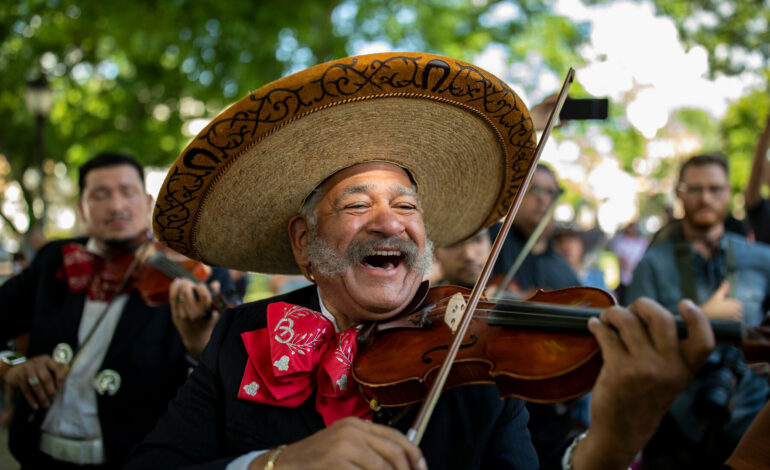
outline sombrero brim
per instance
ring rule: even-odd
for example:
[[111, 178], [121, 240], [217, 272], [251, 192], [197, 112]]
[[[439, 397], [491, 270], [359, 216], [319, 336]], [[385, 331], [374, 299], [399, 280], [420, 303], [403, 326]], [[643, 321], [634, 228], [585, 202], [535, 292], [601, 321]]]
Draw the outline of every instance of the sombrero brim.
[[435, 55], [411, 53], [387, 53], [348, 58], [321, 64], [271, 83], [246, 96], [216, 117], [189, 145], [172, 166], [161, 189], [154, 212], [153, 225], [159, 240], [177, 251], [211, 265], [264, 273], [299, 273], [288, 242], [287, 223], [314, 188], [337, 171], [366, 161], [388, 161], [407, 169], [417, 184], [429, 237], [440, 247], [467, 238], [504, 215], [532, 163], [535, 140], [530, 114], [519, 97], [498, 78], [470, 64]]

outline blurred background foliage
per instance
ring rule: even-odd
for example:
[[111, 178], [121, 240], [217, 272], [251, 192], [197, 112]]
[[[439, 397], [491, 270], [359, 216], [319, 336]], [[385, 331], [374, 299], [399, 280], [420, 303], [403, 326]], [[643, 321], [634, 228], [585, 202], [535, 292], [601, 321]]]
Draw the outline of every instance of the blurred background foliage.
[[[120, 4], [98, 0], [0, 0], [0, 176], [0, 197], [3, 237], [18, 237], [41, 225], [40, 218], [47, 214], [43, 228], [48, 236], [56, 236], [62, 225], [52, 222], [65, 207], [72, 207], [78, 189], [72, 182], [77, 166], [101, 150], [125, 151], [137, 156], [146, 166], [169, 166], [199, 127], [229, 104], [257, 88], [281, 76], [321, 62], [354, 54], [367, 44], [382, 43], [393, 49], [431, 52], [470, 61], [493, 43], [506, 51], [508, 64], [521, 64], [527, 72], [519, 75], [517, 84], [523, 91], [535, 90], [543, 70], [562, 78], [569, 66], [578, 67], [584, 62], [578, 52], [589, 36], [588, 26], [554, 14], [549, 2], [474, 0], [345, 0], [262, 0], [258, 2], [199, 0], [140, 0]], [[767, 70], [770, 42], [767, 36], [770, 7], [767, 2], [675, 1], [655, 0], [659, 12], [673, 18], [684, 42], [706, 46], [713, 72], [741, 74], [746, 66], [730, 61], [742, 50], [760, 51], [765, 61], [756, 67]], [[766, 89], [736, 102], [721, 123], [701, 111], [682, 110], [674, 118], [680, 127], [700, 136], [705, 147], [725, 152], [734, 161], [733, 186], [737, 192], [746, 181], [755, 142], [770, 104]], [[633, 174], [635, 160], [645, 155], [646, 138], [621, 118], [601, 125], [614, 144], [614, 151], [623, 169]], [[42, 127], [25, 105], [25, 91], [30, 81], [45, 77], [53, 93], [53, 105]], [[499, 8], [516, 8], [517, 14], [500, 22], [493, 13]], [[612, 103], [611, 115], [622, 116], [624, 103]], [[586, 94], [576, 82], [572, 95]], [[573, 194], [570, 199], [578, 205], [580, 197]], [[671, 171], [664, 164], [655, 171]], [[587, 0], [587, 4], [609, 3]], [[725, 10], [724, 3], [736, 5]]]

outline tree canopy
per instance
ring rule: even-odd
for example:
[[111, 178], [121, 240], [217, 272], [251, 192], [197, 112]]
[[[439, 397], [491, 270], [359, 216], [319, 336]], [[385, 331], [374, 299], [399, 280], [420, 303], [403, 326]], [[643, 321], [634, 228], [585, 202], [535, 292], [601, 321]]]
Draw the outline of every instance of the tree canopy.
[[[165, 166], [174, 160], [201, 122], [250, 91], [281, 76], [324, 61], [349, 56], [363, 44], [380, 41], [397, 50], [416, 50], [438, 53], [469, 61], [491, 43], [498, 43], [509, 52], [511, 61], [522, 61], [536, 52], [548, 68], [561, 71], [578, 58], [572, 51], [585, 37], [579, 26], [554, 16], [538, 2], [434, 1], [408, 1], [390, 2], [375, 0], [321, 1], [315, 0], [232, 2], [179, 0], [139, 1], [121, 5], [97, 0], [19, 0], [0, 10], [0, 112], [7, 117], [0, 128], [0, 152], [7, 162], [0, 165], [3, 189], [13, 181], [21, 182], [29, 223], [23, 224], [10, 220], [4, 210], [5, 230], [23, 232], [36, 223], [42, 202], [51, 202], [58, 188], [45, 186], [48, 201], [32, 202], [36, 197], [34, 171], [40, 166], [35, 119], [23, 104], [27, 82], [44, 76], [53, 91], [54, 104], [44, 130], [45, 150], [43, 169], [49, 180], [63, 161], [69, 173], [100, 150], [123, 151], [134, 155], [145, 165]], [[514, 9], [505, 15], [493, 15], [496, 8]]]
[[[510, 72], [524, 91], [534, 89], [543, 72], [562, 77], [569, 66], [581, 66], [579, 51], [588, 38], [588, 26], [553, 14], [550, 3], [531, 0], [343, 0], [294, 0], [290, 3], [275, 0], [222, 2], [211, 0], [139, 0], [127, 4], [90, 0], [3, 0], [0, 16], [0, 110], [5, 119], [0, 127], [0, 231], [4, 237], [20, 235], [39, 222], [46, 206], [72, 205], [76, 189], [71, 182], [75, 168], [99, 151], [123, 151], [134, 155], [146, 166], [166, 166], [172, 162], [202, 123], [247, 93], [279, 77], [317, 63], [350, 55], [368, 44], [384, 44], [392, 50], [426, 51], [471, 61], [481, 53], [503, 54], [508, 64], [520, 64]], [[767, 35], [770, 10], [766, 2], [671, 2], [655, 0], [658, 11], [674, 19], [684, 40], [707, 48], [713, 73], [739, 74], [749, 69], [767, 70], [770, 45]], [[623, 168], [632, 172], [634, 159], [644, 154], [645, 139], [625, 122], [607, 124], [606, 129]], [[25, 108], [24, 95], [29, 81], [45, 77], [53, 92], [53, 106], [43, 128], [43, 148], [34, 116]], [[729, 118], [725, 132], [755, 132], [763, 111], [752, 101], [746, 119]], [[679, 115], [682, 122], [705, 133], [715, 126], [697, 112]], [[720, 142], [729, 152], [737, 139], [723, 133]], [[43, 175], [45, 200], [39, 200], [40, 169]], [[27, 214], [23, 217], [10, 218], [14, 207]], [[584, 3], [604, 3], [608, 0], [584, 0]], [[582, 92], [577, 83], [572, 92]]]

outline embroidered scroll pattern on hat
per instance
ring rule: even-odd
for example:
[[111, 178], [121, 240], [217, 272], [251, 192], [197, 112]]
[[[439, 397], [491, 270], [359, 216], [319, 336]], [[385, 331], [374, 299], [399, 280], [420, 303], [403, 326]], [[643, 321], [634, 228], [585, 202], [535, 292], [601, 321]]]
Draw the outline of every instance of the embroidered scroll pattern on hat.
[[[269, 89], [261, 95], [252, 94], [247, 99], [254, 105], [231, 113], [224, 113], [221, 118], [213, 122], [197, 139], [198, 144], [185, 152], [181, 165], [174, 166], [167, 179], [163, 201], [153, 217], [162, 239], [172, 248], [186, 255], [192, 255], [192, 243], [187, 243], [192, 235], [186, 228], [191, 217], [195, 218], [200, 202], [200, 195], [228, 164], [229, 159], [241, 153], [245, 145], [252, 145], [255, 136], [264, 136], [287, 121], [317, 108], [346, 102], [360, 97], [366, 99], [374, 87], [380, 95], [403, 96], [419, 96], [462, 105], [476, 110], [493, 121], [501, 136], [512, 149], [512, 170], [508, 176], [510, 189], [504, 197], [505, 207], [509, 205], [524, 178], [534, 146], [531, 119], [523, 119], [523, 106], [514, 92], [500, 80], [492, 80], [478, 68], [454, 61], [455, 72], [446, 59], [435, 58], [429, 59], [423, 56], [397, 55], [386, 59], [363, 62], [356, 58], [331, 63], [318, 79], [296, 88], [281, 87]], [[504, 211], [500, 208], [498, 216], [503, 217]]]

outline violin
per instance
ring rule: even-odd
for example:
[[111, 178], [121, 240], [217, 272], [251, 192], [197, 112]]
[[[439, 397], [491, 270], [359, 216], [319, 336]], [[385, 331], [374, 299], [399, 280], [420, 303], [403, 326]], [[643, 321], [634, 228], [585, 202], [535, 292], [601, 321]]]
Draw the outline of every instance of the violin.
[[[471, 384], [495, 384], [503, 397], [515, 397], [538, 403], [554, 403], [576, 398], [590, 391], [598, 376], [602, 363], [599, 346], [587, 327], [589, 317], [596, 316], [615, 303], [614, 297], [604, 290], [591, 287], [574, 287], [551, 291], [539, 290], [526, 301], [504, 299], [493, 302], [483, 299], [478, 305], [467, 332], [463, 339], [443, 390]], [[360, 385], [367, 399], [385, 407], [397, 407], [421, 401], [427, 394], [454, 338], [453, 325], [459, 321], [455, 312], [462, 313], [469, 290], [455, 285], [429, 288], [424, 282], [411, 310], [386, 322], [370, 325], [359, 334], [358, 351], [352, 370], [353, 377]], [[724, 320], [711, 320], [717, 341], [742, 347], [747, 361], [767, 361], [770, 357], [770, 327], [746, 328], [741, 323]], [[686, 324], [677, 317], [677, 329], [681, 337], [686, 336]]]
[[221, 294], [215, 293], [205, 282], [212, 270], [203, 263], [186, 257], [167, 248], [155, 240], [143, 239], [140, 243], [133, 246], [129, 249], [106, 260], [101, 274], [101, 278], [106, 290], [114, 292], [123, 291], [127, 289], [136, 289], [147, 305], [153, 307], [169, 304], [168, 292], [171, 282], [177, 278], [184, 278], [206, 285], [212, 297], [213, 308], [221, 312], [230, 306]]

